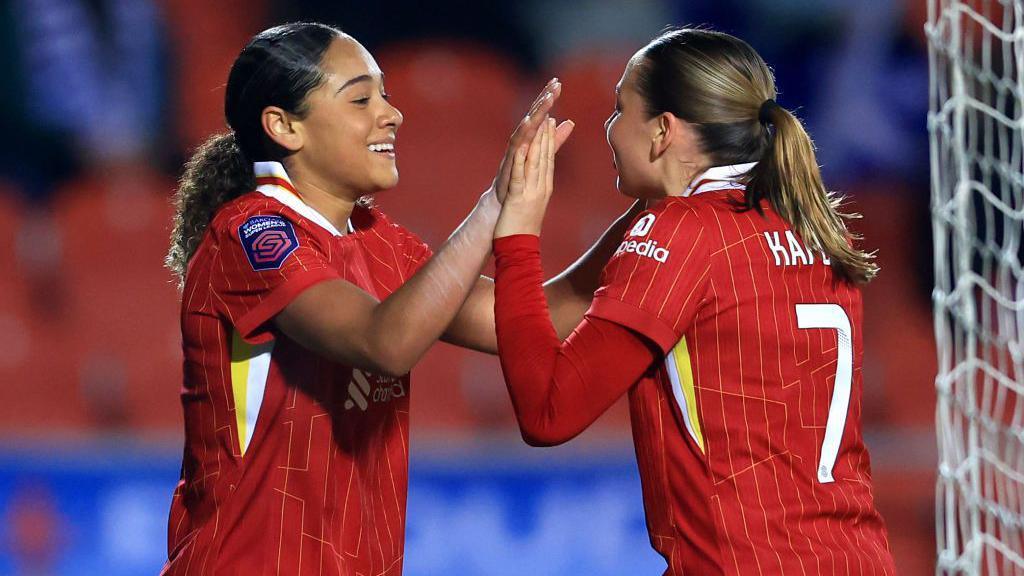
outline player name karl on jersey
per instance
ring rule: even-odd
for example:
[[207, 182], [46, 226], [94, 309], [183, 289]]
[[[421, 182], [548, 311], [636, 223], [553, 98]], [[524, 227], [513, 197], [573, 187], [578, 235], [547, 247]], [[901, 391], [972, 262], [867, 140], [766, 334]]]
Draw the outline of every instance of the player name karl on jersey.
[[[787, 230], [782, 233], [775, 231], [762, 233], [772, 253], [776, 266], [811, 265], [815, 264], [815, 251], [807, 248], [802, 245], [791, 230]], [[821, 262], [826, 265], [830, 265], [830, 260], [826, 252], [819, 251]]]

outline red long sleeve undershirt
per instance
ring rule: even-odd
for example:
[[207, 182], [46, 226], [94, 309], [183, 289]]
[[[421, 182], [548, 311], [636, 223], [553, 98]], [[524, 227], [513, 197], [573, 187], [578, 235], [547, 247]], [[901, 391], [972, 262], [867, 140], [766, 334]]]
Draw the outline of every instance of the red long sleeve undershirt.
[[505, 379], [523, 438], [529, 445], [546, 446], [566, 442], [584, 430], [632, 386], [660, 355], [656, 347], [636, 332], [608, 320], [586, 316], [565, 341], [561, 343], [551, 322], [542, 284], [543, 280], [538, 237], [533, 235], [514, 235], [496, 239], [493, 247], [496, 260], [495, 291], [495, 317], [499, 355]]

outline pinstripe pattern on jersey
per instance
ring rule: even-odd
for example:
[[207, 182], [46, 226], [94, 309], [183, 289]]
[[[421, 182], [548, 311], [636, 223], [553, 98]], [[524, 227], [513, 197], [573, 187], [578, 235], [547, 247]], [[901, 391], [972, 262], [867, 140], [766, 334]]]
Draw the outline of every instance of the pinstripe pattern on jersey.
[[[323, 280], [344, 280], [382, 300], [392, 293], [430, 257], [429, 247], [375, 209], [356, 206], [344, 236], [316, 221], [316, 212], [302, 208], [301, 199], [284, 186], [285, 180], [260, 181], [261, 189], [230, 201], [218, 211], [190, 263], [182, 300], [182, 332], [185, 354], [185, 379], [182, 390], [186, 435], [181, 481], [174, 495], [168, 528], [168, 561], [163, 573], [183, 576], [230, 573], [296, 575], [300, 574], [399, 576], [403, 565], [408, 461], [409, 375], [396, 379], [365, 373], [365, 384], [371, 388], [365, 411], [348, 398], [353, 369], [311, 352], [276, 331], [272, 318], [306, 287]], [[301, 244], [280, 269], [259, 272], [249, 266], [235, 229], [253, 215], [279, 215], [291, 221]], [[263, 372], [258, 359], [267, 358], [262, 400], [257, 409], [252, 379]], [[373, 394], [400, 388], [405, 394]]]
[[[630, 408], [651, 543], [668, 561], [668, 576], [685, 574], [766, 575], [892, 575], [894, 571], [884, 524], [873, 505], [869, 461], [861, 430], [862, 347], [860, 294], [858, 288], [835, 280], [830, 267], [821, 260], [779, 267], [763, 233], [787, 233], [792, 229], [763, 201], [764, 214], [743, 209], [742, 167], [717, 167], [697, 179], [684, 197], [668, 198], [654, 204], [635, 219], [655, 217], [646, 238], [672, 250], [664, 263], [632, 253], [617, 254], [607, 265], [590, 313], [625, 325], [662, 346], [667, 358], [630, 390]], [[802, 330], [797, 326], [796, 304], [823, 303], [839, 305], [850, 315], [853, 350], [853, 373], [849, 414], [831, 484], [818, 482], [817, 466], [834, 384], [837, 337], [836, 330]], [[694, 393], [693, 403], [686, 395], [677, 355], [684, 338]], [[666, 327], [675, 339], [666, 347]], [[697, 423], [702, 442], [694, 441]]]

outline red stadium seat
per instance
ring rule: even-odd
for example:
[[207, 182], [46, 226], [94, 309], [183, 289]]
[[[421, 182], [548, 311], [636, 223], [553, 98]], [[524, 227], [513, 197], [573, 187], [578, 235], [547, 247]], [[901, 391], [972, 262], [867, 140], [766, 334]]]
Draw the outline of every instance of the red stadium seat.
[[162, 0], [161, 4], [168, 21], [167, 30], [172, 40], [175, 84], [173, 108], [186, 113], [176, 114], [172, 125], [186, 148], [196, 147], [213, 132], [226, 130], [223, 110], [227, 74], [234, 60], [251, 35], [269, 25], [269, 0], [220, 0], [212, 10], [206, 0]]
[[0, 181], [0, 261], [10, 263], [4, 274], [0, 274], [0, 300], [7, 300], [8, 290], [12, 290], [20, 282], [20, 264], [17, 253], [17, 239], [23, 221], [25, 209], [18, 190], [13, 185]]
[[404, 113], [404, 123], [398, 133], [397, 158], [401, 179], [398, 189], [379, 194], [376, 201], [399, 222], [421, 235], [431, 245], [438, 246], [458, 224], [492, 180], [509, 136], [521, 112], [528, 105], [531, 91], [542, 88], [524, 84], [513, 64], [502, 56], [472, 44], [431, 42], [397, 45], [379, 51], [378, 60], [386, 76], [386, 86], [394, 104]]
[[24, 434], [50, 433], [61, 429], [84, 425], [84, 414], [74, 394], [74, 367], [69, 348], [69, 334], [52, 318], [42, 318], [33, 306], [32, 289], [26, 278], [18, 250], [19, 237], [29, 211], [15, 190], [5, 185], [0, 185], [0, 261], [8, 263], [8, 267], [0, 277], [0, 379], [4, 384], [0, 397], [0, 421], [5, 432]]
[[162, 267], [171, 226], [172, 208], [169, 200], [174, 183], [144, 168], [135, 167], [108, 174], [86, 176], [62, 189], [54, 210], [64, 233], [66, 278], [71, 288], [66, 328], [75, 336], [74, 351], [78, 364], [80, 392], [99, 420], [112, 424], [124, 423], [141, 428], [177, 428], [180, 418], [177, 395], [181, 385], [181, 352], [178, 322], [179, 296], [169, 272]]
[[[898, 182], [886, 182], [866, 184], [855, 190], [847, 190], [856, 202], [851, 209], [863, 213], [864, 218], [854, 222], [853, 228], [865, 236], [864, 246], [869, 250], [878, 249], [879, 276], [864, 288], [864, 369], [865, 421], [878, 420], [894, 426], [914, 428], [929, 428], [934, 425], [936, 394], [934, 383], [937, 366], [932, 309], [927, 300], [927, 294], [916, 277], [917, 244], [908, 240], [921, 237], [906, 226], [915, 226], [913, 214], [921, 208], [910, 189]], [[909, 223], [901, 227], [892, 226], [892, 222]]]
[[874, 462], [872, 472], [876, 507], [887, 523], [890, 548], [899, 574], [931, 574], [935, 572], [935, 471], [930, 466], [911, 468], [903, 464]]

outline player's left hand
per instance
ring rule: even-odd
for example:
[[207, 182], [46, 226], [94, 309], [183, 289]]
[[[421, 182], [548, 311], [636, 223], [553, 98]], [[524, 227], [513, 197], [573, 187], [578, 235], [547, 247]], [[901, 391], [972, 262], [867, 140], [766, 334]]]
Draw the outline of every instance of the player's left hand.
[[555, 143], [557, 127], [554, 119], [547, 119], [537, 131], [529, 147], [523, 146], [517, 149], [513, 158], [508, 193], [503, 204], [495, 229], [495, 238], [517, 234], [528, 234], [539, 235], [548, 202], [553, 190]]

